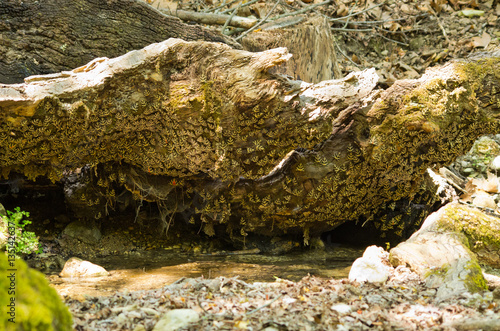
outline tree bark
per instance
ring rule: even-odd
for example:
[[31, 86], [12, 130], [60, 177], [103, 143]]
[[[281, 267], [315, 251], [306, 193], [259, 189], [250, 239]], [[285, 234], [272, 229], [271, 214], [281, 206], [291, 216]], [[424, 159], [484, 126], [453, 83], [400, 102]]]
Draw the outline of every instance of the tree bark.
[[242, 48], [234, 40], [217, 32], [199, 26], [185, 24], [180, 19], [165, 15], [141, 1], [131, 0], [116, 1], [86, 0], [67, 1], [63, 0], [47, 0], [41, 1], [29, 0], [20, 2], [16, 0], [0, 1], [0, 83], [21, 83], [26, 76], [53, 73], [78, 67], [98, 57], [116, 57], [135, 49], [140, 49], [150, 44], [172, 38], [181, 38], [185, 40], [202, 40], [225, 43], [237, 48]]
[[[369, 219], [379, 210], [403, 198], [410, 200], [422, 189], [424, 173], [428, 167], [447, 164], [469, 149], [478, 136], [499, 131], [500, 53], [450, 63], [427, 71], [420, 79], [399, 81], [385, 91], [376, 89], [377, 77], [374, 69], [353, 73], [341, 80], [310, 84], [269, 73], [269, 69], [286, 61], [290, 55], [282, 48], [256, 53], [232, 49], [225, 44], [170, 39], [114, 59], [98, 59], [74, 70], [51, 75], [29, 77], [24, 84], [0, 85], [0, 168], [5, 179], [13, 171], [33, 178], [43, 175], [57, 182], [69, 172], [88, 165], [96, 188], [101, 190], [101, 200], [94, 201], [85, 195], [78, 198], [89, 205], [113, 203], [118, 187], [123, 185], [139, 199], [157, 201], [164, 213], [189, 212], [192, 221], [201, 223], [206, 234], [213, 235], [219, 225], [234, 237], [245, 236], [250, 232], [268, 235], [287, 233], [302, 233], [306, 241], [310, 236], [335, 227], [348, 220]], [[390, 219], [371, 221], [390, 229], [406, 228], [405, 218], [395, 216]]]

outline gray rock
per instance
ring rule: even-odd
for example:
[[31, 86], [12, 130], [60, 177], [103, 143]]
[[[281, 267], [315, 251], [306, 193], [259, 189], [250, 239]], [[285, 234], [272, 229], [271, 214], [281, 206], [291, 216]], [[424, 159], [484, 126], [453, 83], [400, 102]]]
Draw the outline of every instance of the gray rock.
[[197, 322], [200, 318], [198, 312], [192, 309], [176, 309], [170, 311], [163, 315], [154, 327], [153, 331], [174, 331], [183, 328], [187, 326], [191, 323]]
[[74, 221], [67, 225], [65, 229], [63, 230], [63, 234], [89, 244], [94, 244], [100, 241], [102, 235], [100, 231], [95, 224], [85, 224], [79, 221]]
[[59, 275], [66, 278], [73, 277], [98, 277], [107, 276], [110, 274], [104, 268], [100, 266], [84, 260], [74, 257], [73, 257], [66, 261], [63, 269]]

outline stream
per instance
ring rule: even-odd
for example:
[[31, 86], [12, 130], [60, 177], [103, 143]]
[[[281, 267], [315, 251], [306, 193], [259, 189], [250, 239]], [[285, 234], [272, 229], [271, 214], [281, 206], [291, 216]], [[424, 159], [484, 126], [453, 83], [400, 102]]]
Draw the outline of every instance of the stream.
[[157, 250], [110, 256], [92, 259], [91, 262], [100, 265], [110, 272], [110, 276], [93, 278], [61, 278], [54, 272], [47, 276], [50, 282], [60, 295], [72, 297], [84, 295], [97, 296], [107, 296], [120, 292], [155, 289], [168, 285], [183, 277], [193, 278], [198, 277], [210, 278], [238, 276], [240, 280], [248, 282], [273, 282], [277, 278], [287, 279], [293, 281], [298, 281], [309, 274], [323, 278], [346, 278], [348, 274], [353, 261], [363, 254], [364, 247], [356, 247], [340, 246], [322, 251], [313, 250], [277, 256], [270, 256], [258, 254], [240, 255], [197, 255]]

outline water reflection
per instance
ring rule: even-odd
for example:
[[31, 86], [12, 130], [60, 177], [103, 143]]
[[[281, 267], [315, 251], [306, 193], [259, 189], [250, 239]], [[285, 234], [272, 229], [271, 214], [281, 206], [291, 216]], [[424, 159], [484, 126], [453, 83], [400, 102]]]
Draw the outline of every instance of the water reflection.
[[256, 254], [248, 255], [220, 255], [216, 256], [202, 255], [192, 255], [160, 251], [151, 251], [134, 254], [114, 256], [93, 259], [92, 262], [102, 266], [110, 272], [110, 276], [97, 278], [61, 278], [56, 275], [48, 276], [51, 283], [61, 295], [75, 296], [80, 295], [106, 296], [116, 292], [146, 290], [157, 288], [170, 284], [182, 277], [203, 277], [207, 278], [239, 276], [241, 280], [248, 282], [273, 282], [277, 277], [290, 280], [297, 281], [310, 274], [318, 277], [329, 278], [347, 278], [351, 263], [363, 254], [364, 248], [336, 247], [335, 249], [324, 251], [311, 251], [279, 256], [269, 256]]

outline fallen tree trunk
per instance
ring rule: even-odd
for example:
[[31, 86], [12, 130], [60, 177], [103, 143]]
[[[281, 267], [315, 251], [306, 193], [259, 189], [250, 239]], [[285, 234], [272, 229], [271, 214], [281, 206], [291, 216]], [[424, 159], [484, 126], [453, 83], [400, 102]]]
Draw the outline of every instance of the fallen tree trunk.
[[[113, 59], [98, 59], [81, 68], [52, 75], [28, 77], [24, 84], [0, 85], [0, 168], [5, 179], [13, 171], [33, 178], [43, 175], [57, 182], [71, 171], [86, 166], [91, 167], [92, 179], [100, 193], [95, 201], [84, 192], [77, 198], [89, 205], [110, 205], [116, 198], [117, 187], [123, 185], [140, 200], [157, 201], [165, 218], [168, 213], [188, 212], [192, 222], [202, 223], [205, 234], [214, 235], [214, 226], [220, 225], [234, 237], [244, 236], [250, 232], [268, 235], [284, 233], [303, 233], [306, 242], [309, 236], [335, 227], [348, 220], [368, 219], [386, 205], [403, 198], [411, 200], [422, 188], [424, 171], [430, 166], [448, 164], [469, 149], [479, 135], [498, 131], [500, 77], [498, 53], [467, 60], [450, 62], [444, 66], [430, 70], [421, 79], [399, 81], [386, 91], [376, 90], [377, 76], [374, 70], [353, 73], [341, 80], [310, 84], [267, 73], [270, 68], [286, 61], [290, 56], [284, 48], [257, 53], [235, 50], [224, 44], [171, 39]], [[375, 220], [383, 227], [398, 230], [408, 226], [400, 215], [391, 219]]]
[[185, 24], [180, 19], [165, 15], [143, 2], [134, 0], [113, 1], [85, 0], [66, 1], [62, 0], [51, 0], [43, 1], [29, 0], [21, 2], [14, 0], [0, 1], [0, 83], [21, 83], [25, 77], [32, 75], [54, 73], [79, 67], [98, 57], [116, 57], [135, 49], [140, 49], [150, 44], [172, 38], [181, 38], [185, 40], [202, 40], [225, 43], [237, 48], [242, 48], [234, 40], [217, 32], [199, 26]]

